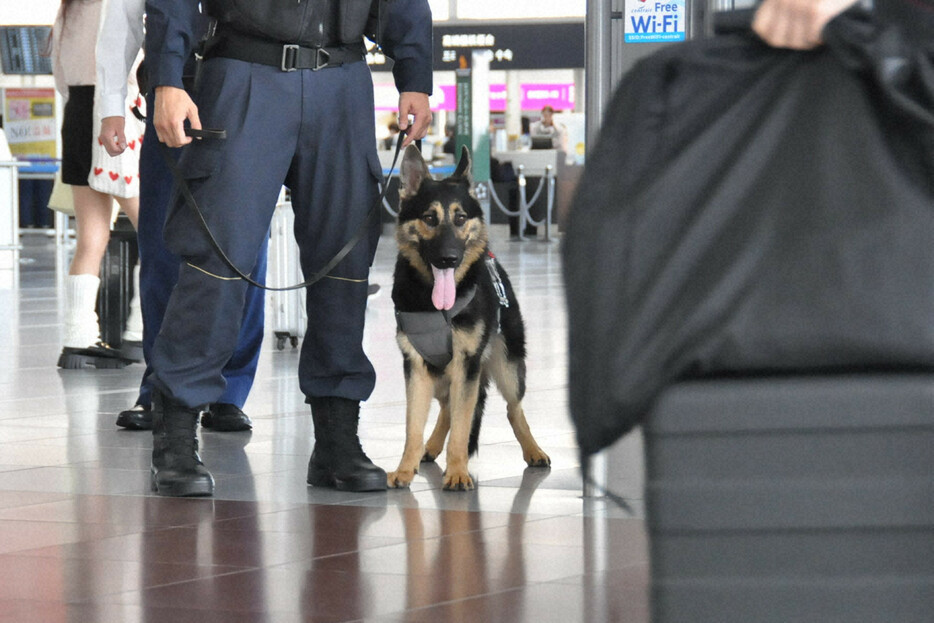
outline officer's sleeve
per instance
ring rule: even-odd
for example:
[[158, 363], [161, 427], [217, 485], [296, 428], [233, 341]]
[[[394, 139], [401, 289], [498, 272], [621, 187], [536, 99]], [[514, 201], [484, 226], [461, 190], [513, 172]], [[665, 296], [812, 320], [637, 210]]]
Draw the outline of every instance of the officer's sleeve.
[[164, 86], [184, 87], [182, 79], [186, 61], [192, 53], [202, 32], [198, 26], [202, 23], [198, 0], [146, 0], [146, 32], [145, 43], [147, 71], [151, 87]]
[[432, 94], [432, 22], [431, 11], [427, 0], [391, 0], [388, 4], [389, 9], [388, 22], [383, 36], [382, 49], [394, 62], [393, 69], [394, 81], [399, 92], [418, 92]]

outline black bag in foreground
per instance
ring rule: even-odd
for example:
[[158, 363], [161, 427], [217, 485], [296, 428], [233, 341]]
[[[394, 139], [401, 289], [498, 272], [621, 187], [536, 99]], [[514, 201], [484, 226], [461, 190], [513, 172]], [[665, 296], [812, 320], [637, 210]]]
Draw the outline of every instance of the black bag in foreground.
[[825, 46], [810, 52], [771, 49], [748, 32], [670, 47], [640, 62], [623, 80], [608, 110], [597, 146], [590, 154], [570, 215], [563, 248], [569, 316], [570, 406], [582, 452], [587, 455], [606, 447], [643, 420], [664, 387], [684, 378], [766, 373], [775, 374], [934, 368], [934, 48], [910, 43], [896, 28], [879, 26], [867, 13], [850, 10], [825, 28]]

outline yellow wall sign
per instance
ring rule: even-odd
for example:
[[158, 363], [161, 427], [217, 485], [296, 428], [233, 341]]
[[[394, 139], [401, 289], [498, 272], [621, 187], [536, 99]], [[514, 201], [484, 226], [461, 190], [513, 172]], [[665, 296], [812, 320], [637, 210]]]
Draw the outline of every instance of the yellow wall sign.
[[55, 95], [52, 88], [6, 88], [4, 100], [4, 129], [12, 154], [19, 158], [57, 158], [56, 143]]

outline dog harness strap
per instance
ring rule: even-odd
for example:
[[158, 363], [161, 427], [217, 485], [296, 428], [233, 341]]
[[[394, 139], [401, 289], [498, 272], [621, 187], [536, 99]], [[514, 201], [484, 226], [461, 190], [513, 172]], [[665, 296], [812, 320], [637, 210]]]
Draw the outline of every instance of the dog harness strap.
[[489, 250], [485, 259], [485, 263], [491, 278], [495, 292], [496, 292], [499, 302], [502, 307], [509, 307], [509, 301], [506, 293], [506, 289], [498, 270], [495, 257]]
[[316, 70], [335, 67], [363, 60], [365, 56], [365, 49], [362, 42], [339, 46], [325, 47], [307, 47], [295, 44], [288, 44], [251, 36], [231, 30], [216, 33], [216, 42], [212, 41], [206, 48], [206, 57], [217, 56], [278, 67], [281, 71], [288, 72], [304, 69]]
[[411, 344], [427, 363], [437, 368], [443, 368], [453, 359], [453, 344], [451, 320], [464, 310], [474, 298], [476, 291], [475, 285], [461, 295], [456, 298], [455, 303], [451, 310], [443, 312], [439, 311], [405, 312], [396, 310], [395, 314], [399, 330], [405, 334]]
[[453, 344], [452, 333], [449, 326], [442, 315], [437, 312], [402, 312], [396, 311], [397, 325], [415, 349], [429, 365], [439, 368], [444, 368], [451, 360], [453, 356]]

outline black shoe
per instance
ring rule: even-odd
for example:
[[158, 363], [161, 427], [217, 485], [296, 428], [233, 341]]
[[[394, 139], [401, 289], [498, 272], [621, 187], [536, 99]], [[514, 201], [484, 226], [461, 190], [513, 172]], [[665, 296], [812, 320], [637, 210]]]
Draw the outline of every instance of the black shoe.
[[85, 348], [64, 347], [57, 362], [58, 367], [65, 369], [79, 369], [87, 367], [92, 367], [100, 369], [117, 369], [126, 367], [131, 362], [123, 358], [119, 351], [102, 342], [97, 342], [96, 344]]
[[133, 341], [125, 340], [121, 343], [120, 350], [120, 354], [124, 359], [133, 363], [137, 363], [142, 362], [144, 358], [143, 351], [143, 345], [141, 341]]
[[137, 404], [133, 408], [119, 412], [116, 422], [117, 426], [130, 430], [152, 430], [152, 415], [150, 407]]
[[214, 491], [214, 478], [204, 466], [197, 451], [198, 445], [196, 430], [199, 411], [185, 407], [173, 402], [158, 391], [153, 391], [152, 398], [153, 444], [151, 474], [151, 489], [161, 495], [177, 497], [212, 496]]
[[375, 283], [370, 283], [367, 288], [367, 295], [368, 299], [374, 299], [379, 297], [381, 293], [381, 288], [379, 284]]
[[343, 398], [331, 397], [310, 398], [315, 434], [315, 446], [308, 465], [307, 480], [309, 485], [334, 488], [341, 491], [363, 492], [368, 491], [384, 491], [388, 488], [386, 471], [373, 464], [363, 451], [357, 435], [359, 416], [359, 402]]
[[240, 408], [232, 404], [220, 403], [216, 403], [210, 406], [209, 410], [202, 412], [201, 419], [201, 426], [219, 432], [226, 432], [247, 431], [252, 429], [252, 421]]

